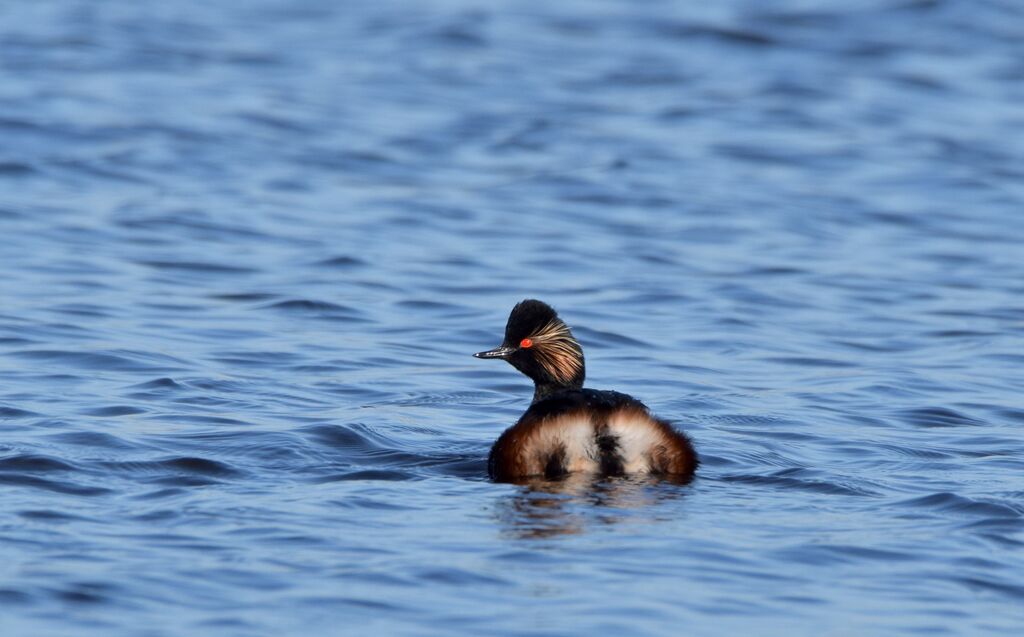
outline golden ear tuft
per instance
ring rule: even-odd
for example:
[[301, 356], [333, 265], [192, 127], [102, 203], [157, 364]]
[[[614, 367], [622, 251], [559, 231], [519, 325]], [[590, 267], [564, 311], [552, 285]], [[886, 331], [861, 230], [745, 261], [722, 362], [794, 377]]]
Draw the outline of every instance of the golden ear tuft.
[[547, 369], [550, 374], [562, 383], [570, 383], [582, 370], [582, 350], [565, 323], [556, 318], [549, 322], [531, 338], [524, 339], [523, 343], [530, 340], [531, 346], [535, 346], [534, 350], [537, 360]]

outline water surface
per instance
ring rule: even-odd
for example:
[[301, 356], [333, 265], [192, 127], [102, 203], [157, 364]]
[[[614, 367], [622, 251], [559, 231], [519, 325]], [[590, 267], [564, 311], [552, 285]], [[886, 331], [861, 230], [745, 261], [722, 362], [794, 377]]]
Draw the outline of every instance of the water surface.
[[[0, 6], [0, 478], [0, 627], [4, 635], [356, 634], [637, 635], [1018, 635], [1024, 622], [1024, 170], [1023, 8], [1013, 1], [932, 1], [647, 3], [621, 1], [376, 3], [15, 0]], [[632, 393], [692, 435], [705, 461], [696, 481], [686, 486], [628, 479], [514, 486], [485, 480], [488, 445], [525, 409], [532, 388], [508, 366], [469, 355], [499, 343], [508, 309], [526, 296], [544, 299], [560, 310], [586, 348], [590, 386]]]

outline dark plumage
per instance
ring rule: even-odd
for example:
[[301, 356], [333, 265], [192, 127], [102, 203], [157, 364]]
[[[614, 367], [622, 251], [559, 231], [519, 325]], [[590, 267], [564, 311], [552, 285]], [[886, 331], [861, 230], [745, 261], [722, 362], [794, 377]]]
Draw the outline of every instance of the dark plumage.
[[513, 308], [508, 321], [502, 346], [474, 355], [480, 358], [502, 358], [535, 381], [534, 401], [517, 423], [503, 433], [492, 447], [488, 464], [490, 477], [499, 481], [513, 481], [533, 477], [557, 478], [569, 473], [586, 472], [607, 475], [638, 473], [659, 474], [683, 480], [691, 477], [698, 464], [698, 458], [688, 438], [665, 421], [655, 418], [640, 401], [619, 392], [584, 389], [585, 368], [582, 350], [569, 329], [550, 306], [538, 300], [524, 300]]

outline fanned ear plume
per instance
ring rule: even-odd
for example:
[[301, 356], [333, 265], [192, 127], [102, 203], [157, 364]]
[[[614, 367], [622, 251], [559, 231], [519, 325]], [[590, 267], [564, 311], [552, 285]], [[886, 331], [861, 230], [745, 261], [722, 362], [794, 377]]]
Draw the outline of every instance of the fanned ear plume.
[[580, 345], [573, 337], [567, 325], [556, 317], [550, 321], [539, 330], [532, 335], [534, 355], [537, 359], [552, 376], [561, 383], [568, 384], [581, 373], [583, 357]]

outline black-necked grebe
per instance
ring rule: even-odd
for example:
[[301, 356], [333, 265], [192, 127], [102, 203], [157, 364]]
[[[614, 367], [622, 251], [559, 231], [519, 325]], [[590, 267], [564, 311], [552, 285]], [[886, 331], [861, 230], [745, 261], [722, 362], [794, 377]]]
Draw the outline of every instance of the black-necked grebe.
[[610, 476], [641, 473], [666, 475], [678, 479], [690, 479], [698, 464], [698, 458], [688, 437], [664, 421], [653, 417], [642, 402], [619, 392], [584, 389], [585, 366], [582, 350], [569, 328], [551, 307], [539, 300], [524, 300], [514, 307], [509, 317], [502, 346], [473, 355], [479, 358], [499, 358], [505, 360], [536, 383], [533, 402], [517, 423], [503, 433], [492, 447], [488, 464], [490, 477], [498, 481], [512, 481], [533, 477], [555, 478], [569, 473], [584, 472]]

